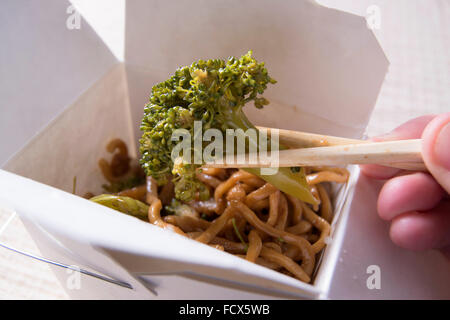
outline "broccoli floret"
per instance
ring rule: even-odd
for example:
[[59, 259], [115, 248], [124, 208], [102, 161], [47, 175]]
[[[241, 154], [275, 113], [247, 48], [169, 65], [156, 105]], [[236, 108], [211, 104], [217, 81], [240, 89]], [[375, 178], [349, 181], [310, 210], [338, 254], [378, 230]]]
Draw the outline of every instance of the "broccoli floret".
[[[209, 198], [208, 188], [195, 178], [195, 171], [201, 164], [185, 164], [180, 161], [172, 161], [171, 154], [177, 142], [170, 140], [175, 129], [187, 129], [193, 138], [194, 121], [201, 121], [203, 131], [211, 128], [220, 129], [224, 134], [226, 129], [241, 129], [245, 131], [250, 128], [257, 129], [247, 118], [242, 109], [246, 103], [253, 101], [256, 108], [261, 108], [269, 103], [266, 99], [260, 96], [269, 84], [277, 83], [269, 75], [263, 63], [257, 63], [250, 51], [240, 58], [230, 57], [226, 61], [219, 59], [197, 61], [188, 66], [178, 68], [171, 78], [154, 86], [152, 90], [149, 103], [144, 107], [144, 115], [141, 126], [143, 134], [140, 140], [141, 164], [147, 175], [153, 176], [160, 185], [165, 184], [169, 175], [173, 175], [176, 198], [183, 201], [188, 201], [197, 196], [201, 199]], [[261, 177], [283, 191], [311, 203], [316, 203], [310, 192], [303, 172], [294, 172], [287, 168], [280, 168], [277, 174], [260, 176], [258, 169], [245, 169]]]

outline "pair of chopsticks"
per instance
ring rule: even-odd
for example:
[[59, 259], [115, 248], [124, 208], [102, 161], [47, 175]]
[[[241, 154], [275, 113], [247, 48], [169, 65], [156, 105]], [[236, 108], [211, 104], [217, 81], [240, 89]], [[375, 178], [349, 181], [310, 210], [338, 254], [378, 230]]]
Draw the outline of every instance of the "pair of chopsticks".
[[[315, 134], [282, 129], [278, 129], [279, 135], [279, 143], [291, 149], [285, 150], [279, 150], [279, 156], [278, 167], [317, 166], [339, 166], [351, 164], [375, 164], [407, 170], [422, 171], [427, 170], [424, 164], [421, 153], [421, 139], [404, 140], [376, 142]], [[249, 157], [246, 157], [245, 163], [236, 163], [236, 160], [231, 163], [218, 163], [208, 164], [208, 166], [227, 168], [260, 168], [273, 166], [268, 159], [260, 159], [256, 157], [258, 161], [251, 163], [248, 162]], [[272, 129], [268, 128], [258, 127], [260, 129], [267, 129], [268, 135]]]

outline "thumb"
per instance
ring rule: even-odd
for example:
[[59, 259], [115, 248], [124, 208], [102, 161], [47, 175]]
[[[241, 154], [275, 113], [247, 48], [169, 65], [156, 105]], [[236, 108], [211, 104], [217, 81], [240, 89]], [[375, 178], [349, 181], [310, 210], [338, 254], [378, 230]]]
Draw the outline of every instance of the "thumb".
[[450, 112], [435, 117], [426, 127], [422, 135], [423, 142], [422, 145], [422, 152], [424, 161], [429, 171], [440, 185], [450, 194]]

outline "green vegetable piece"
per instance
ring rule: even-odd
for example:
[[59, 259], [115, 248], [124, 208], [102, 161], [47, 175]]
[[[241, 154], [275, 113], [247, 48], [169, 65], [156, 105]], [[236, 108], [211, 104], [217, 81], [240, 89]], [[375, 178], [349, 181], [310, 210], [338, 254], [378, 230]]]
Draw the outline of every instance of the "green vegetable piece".
[[129, 197], [123, 196], [119, 196], [107, 194], [101, 194], [90, 199], [90, 201], [97, 203], [121, 212], [135, 217], [144, 220], [148, 221], [148, 212], [149, 206], [141, 201]]
[[247, 253], [248, 247], [248, 246], [246, 242], [244, 240], [237, 227], [236, 223], [235, 218], [233, 218], [231, 219], [233, 227], [233, 228], [237, 236], [241, 242], [242, 243], [243, 243], [245, 250]]

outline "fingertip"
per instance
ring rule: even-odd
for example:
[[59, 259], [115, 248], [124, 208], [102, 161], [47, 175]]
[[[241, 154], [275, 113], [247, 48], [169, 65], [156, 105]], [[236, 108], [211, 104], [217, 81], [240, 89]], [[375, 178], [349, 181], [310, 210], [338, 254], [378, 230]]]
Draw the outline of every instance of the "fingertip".
[[441, 165], [441, 160], [437, 159], [436, 150], [436, 145], [439, 134], [443, 128], [450, 123], [450, 112], [448, 112], [435, 117], [432, 121], [430, 121], [424, 130], [421, 137], [423, 140], [422, 146], [422, 150], [423, 154], [427, 161], [434, 164]]
[[426, 127], [422, 135], [422, 153], [424, 161], [427, 167], [439, 183], [450, 193], [450, 116], [450, 112], [435, 117]]

